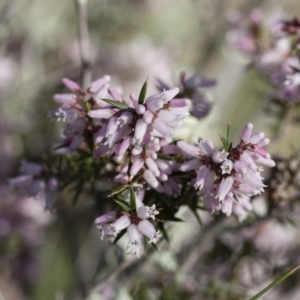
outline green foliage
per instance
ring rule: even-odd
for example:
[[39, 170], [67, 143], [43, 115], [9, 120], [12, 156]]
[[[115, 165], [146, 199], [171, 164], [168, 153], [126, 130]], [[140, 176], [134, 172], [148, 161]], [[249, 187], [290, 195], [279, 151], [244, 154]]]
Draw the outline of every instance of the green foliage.
[[138, 99], [138, 103], [140, 104], [144, 104], [146, 98], [147, 90], [148, 81], [146, 80], [141, 89]]

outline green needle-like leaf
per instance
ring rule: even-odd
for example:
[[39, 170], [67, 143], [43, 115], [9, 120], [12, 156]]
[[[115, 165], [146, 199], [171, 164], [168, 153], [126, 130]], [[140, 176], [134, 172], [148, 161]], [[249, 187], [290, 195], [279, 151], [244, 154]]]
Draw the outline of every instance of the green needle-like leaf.
[[274, 287], [281, 283], [281, 282], [287, 278], [300, 268], [300, 265], [298, 265], [290, 270], [284, 274], [279, 278], [272, 283], [260, 292], [254, 296], [250, 299], [248, 300], [254, 300], [258, 299], [263, 295], [273, 288]]
[[133, 210], [137, 209], [136, 208], [136, 202], [135, 193], [133, 187], [130, 187], [130, 205]]
[[138, 103], [140, 104], [144, 104], [147, 92], [147, 83], [148, 85], [147, 79], [143, 85], [138, 98]]
[[116, 200], [114, 200], [124, 211], [129, 212], [131, 209], [129, 205], [124, 202]]
[[229, 149], [229, 145], [227, 143], [226, 139], [222, 136], [219, 134], [219, 136], [223, 145], [224, 148], [228, 153]]
[[119, 240], [120, 240], [122, 236], [126, 233], [127, 229], [124, 229], [121, 231], [120, 232], [116, 237], [113, 243], [114, 244]]
[[103, 101], [111, 105], [112, 106], [113, 106], [120, 109], [127, 109], [129, 108], [127, 104], [118, 102], [110, 99], [100, 99]]
[[230, 122], [228, 123], [227, 132], [227, 145], [229, 146], [231, 144], [232, 136], [232, 131]]
[[116, 195], [122, 192], [128, 188], [128, 185], [121, 185], [112, 190], [111, 194], [108, 196], [110, 197], [114, 195]]

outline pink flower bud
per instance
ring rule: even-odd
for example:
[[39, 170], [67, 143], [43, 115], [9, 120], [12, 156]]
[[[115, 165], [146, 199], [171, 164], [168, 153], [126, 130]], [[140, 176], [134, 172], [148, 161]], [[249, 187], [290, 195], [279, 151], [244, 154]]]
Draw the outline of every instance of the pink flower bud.
[[248, 123], [243, 129], [241, 134], [240, 139], [247, 143], [252, 133], [253, 128], [253, 124], [252, 123]]
[[63, 78], [62, 81], [62, 82], [65, 86], [66, 87], [70, 90], [74, 92], [80, 92], [82, 91], [80, 86], [75, 82], [67, 78]]

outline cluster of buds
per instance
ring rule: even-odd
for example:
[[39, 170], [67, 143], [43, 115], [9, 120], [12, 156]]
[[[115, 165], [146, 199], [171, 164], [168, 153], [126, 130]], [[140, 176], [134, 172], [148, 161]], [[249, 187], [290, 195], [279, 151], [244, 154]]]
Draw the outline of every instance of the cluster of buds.
[[56, 194], [59, 184], [57, 178], [49, 173], [47, 169], [43, 166], [37, 163], [22, 161], [21, 165], [20, 170], [21, 175], [14, 178], [10, 179], [10, 184], [14, 187], [25, 192], [28, 196], [45, 196], [45, 209], [51, 209], [55, 200]]
[[82, 89], [78, 84], [69, 79], [65, 78], [62, 81], [66, 88], [67, 88], [74, 93], [56, 94], [54, 95], [53, 100], [62, 105], [49, 113], [50, 117], [58, 121], [66, 123], [66, 125], [62, 133], [64, 140], [62, 144], [59, 148], [64, 150], [67, 152], [73, 152], [78, 149], [81, 145], [85, 143], [89, 144], [90, 135], [92, 136], [97, 127], [88, 116], [87, 113], [90, 109], [94, 109], [108, 105], [104, 101], [100, 100], [107, 95], [108, 84], [110, 80], [110, 76], [105, 76], [93, 81], [86, 90]]
[[181, 171], [197, 170], [197, 175], [194, 181], [194, 187], [202, 192], [204, 202], [208, 210], [212, 212], [216, 210], [220, 210], [228, 216], [233, 212], [240, 218], [244, 217], [247, 210], [251, 209], [250, 198], [263, 192], [266, 185], [262, 182], [261, 172], [264, 170], [256, 164], [262, 164], [266, 166], [271, 167], [275, 165], [269, 154], [264, 148], [269, 142], [269, 138], [265, 138], [265, 134], [261, 132], [252, 135], [253, 126], [250, 122], [244, 128], [240, 137], [240, 141], [238, 145], [233, 147], [231, 142], [227, 141], [222, 137], [222, 141], [225, 149], [221, 151], [215, 148], [211, 141], [199, 141], [198, 145], [192, 145], [180, 140], [177, 144], [185, 156], [192, 158], [183, 163], [180, 167]]
[[[276, 103], [284, 101], [293, 104], [300, 102], [300, 84], [299, 80], [300, 72], [299, 70], [300, 66], [297, 54], [299, 46], [299, 21], [296, 17], [289, 21], [273, 20], [268, 20], [261, 12], [256, 9], [246, 16], [237, 13], [231, 16], [231, 22], [234, 28], [228, 32], [227, 37], [228, 43], [234, 48], [240, 51], [248, 56], [252, 64], [277, 87], [276, 93], [271, 98]], [[294, 36], [297, 36], [297, 42], [294, 41]]]
[[139, 258], [140, 254], [140, 250], [142, 246], [143, 237], [149, 238], [149, 243], [157, 243], [161, 236], [159, 231], [156, 231], [152, 221], [155, 221], [155, 216], [159, 213], [156, 209], [155, 204], [150, 207], [140, 204], [140, 206], [136, 209], [135, 213], [130, 214], [126, 212], [111, 212], [101, 216], [96, 219], [95, 223], [101, 232], [102, 241], [104, 236], [110, 239], [114, 240], [117, 236], [119, 234], [126, 231], [129, 238], [127, 249], [128, 249], [128, 254], [136, 254]]

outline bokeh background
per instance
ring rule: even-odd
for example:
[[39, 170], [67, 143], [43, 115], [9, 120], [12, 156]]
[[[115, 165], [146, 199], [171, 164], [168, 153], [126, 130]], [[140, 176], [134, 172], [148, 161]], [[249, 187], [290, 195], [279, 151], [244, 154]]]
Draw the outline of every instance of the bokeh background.
[[[171, 242], [159, 244], [160, 252], [151, 252], [137, 261], [124, 255], [125, 243], [111, 247], [107, 242], [102, 242], [93, 222], [97, 216], [94, 199], [87, 193], [81, 196], [77, 205], [73, 207], [68, 191], [60, 193], [54, 213], [44, 212], [44, 200], [22, 197], [8, 186], [8, 179], [16, 175], [22, 159], [39, 162], [60, 139], [60, 125], [47, 117], [47, 112], [55, 107], [51, 95], [64, 90], [60, 78], [67, 77], [80, 82], [81, 64], [77, 37], [78, 19], [73, 1], [43, 0], [0, 0], [0, 256], [0, 299], [11, 300], [26, 299], [59, 300], [88, 299], [92, 300], [109, 299], [246, 299], [270, 282], [286, 267], [300, 261], [300, 240], [297, 227], [268, 222], [243, 229], [233, 217], [213, 225], [208, 214], [201, 215], [205, 226], [201, 229], [193, 215], [182, 209], [180, 213], [185, 222], [180, 224], [169, 224]], [[247, 13], [255, 7], [260, 9], [267, 15], [274, 14], [288, 18], [300, 13], [300, 7], [296, 0], [275, 1], [213, 0], [89, 0], [87, 4], [93, 79], [110, 73], [114, 85], [122, 87], [125, 95], [138, 92], [145, 79], [149, 77], [149, 93], [155, 91], [155, 77], [176, 85], [176, 79], [182, 70], [189, 74], [198, 73], [217, 80], [217, 85], [205, 92], [213, 104], [212, 112], [200, 121], [192, 117], [188, 118], [179, 136], [192, 140], [199, 136], [218, 142], [218, 133], [224, 133], [229, 120], [236, 137], [244, 124], [250, 121], [259, 129], [271, 134], [274, 121], [264, 110], [268, 87], [253, 70], [246, 71], [247, 61], [226, 45], [226, 33], [229, 29], [228, 16], [233, 9]], [[289, 126], [271, 145], [269, 152], [288, 156], [293, 149], [299, 147], [299, 126]], [[275, 290], [263, 299], [300, 299], [300, 277], [295, 276], [284, 286]], [[234, 266], [234, 276], [227, 280], [226, 273]], [[240, 257], [234, 250], [246, 247], [246, 252]], [[254, 242], [247, 246], [242, 242], [250, 236]], [[253, 245], [262, 248], [251, 252]], [[268, 260], [272, 254], [272, 264]]]

